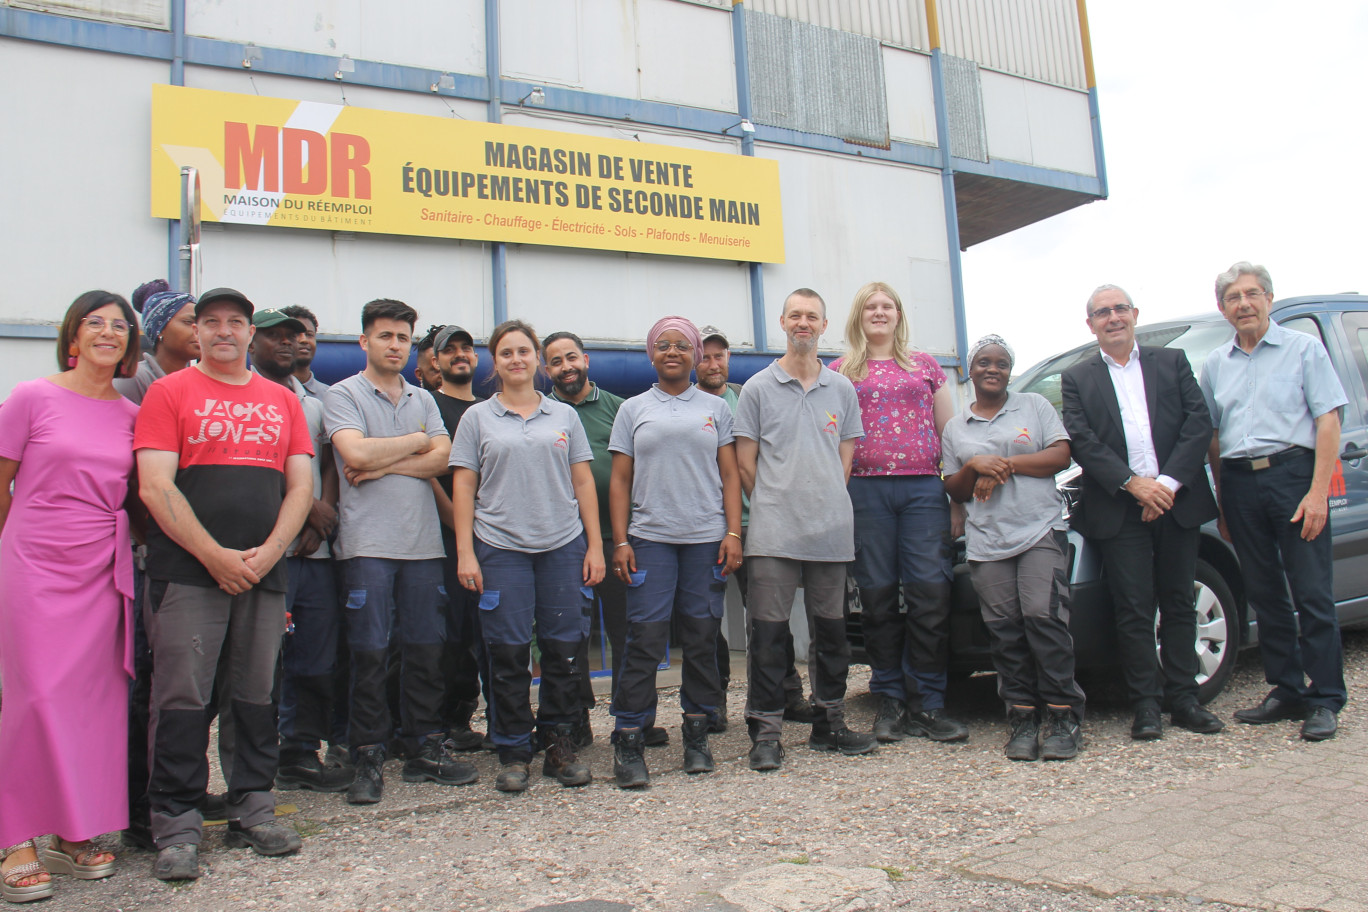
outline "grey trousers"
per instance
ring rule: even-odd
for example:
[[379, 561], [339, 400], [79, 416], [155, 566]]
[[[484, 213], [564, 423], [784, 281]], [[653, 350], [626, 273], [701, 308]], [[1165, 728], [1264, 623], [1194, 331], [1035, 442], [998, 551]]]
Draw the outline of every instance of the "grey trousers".
[[772, 557], [752, 557], [747, 560], [749, 577], [747, 608], [750, 627], [748, 693], [746, 716], [751, 738], [755, 741], [780, 739], [785, 698], [784, 681], [790, 663], [784, 646], [796, 590], [802, 585], [813, 647], [811, 670], [813, 705], [824, 721], [834, 729], [844, 728], [844, 702], [850, 650], [845, 637], [845, 585], [847, 564], [843, 562], [805, 561]]
[[149, 579], [145, 590], [144, 619], [153, 656], [150, 731], [151, 774], [149, 788], [152, 828], [158, 847], [200, 842], [202, 821], [198, 805], [208, 783], [208, 712], [222, 653], [227, 680], [219, 680], [236, 735], [234, 766], [228, 774], [228, 816], [247, 828], [274, 818], [274, 800], [271, 791], [279, 755], [272, 692], [285, 621], [285, 593], [254, 589], [233, 597], [217, 589]]

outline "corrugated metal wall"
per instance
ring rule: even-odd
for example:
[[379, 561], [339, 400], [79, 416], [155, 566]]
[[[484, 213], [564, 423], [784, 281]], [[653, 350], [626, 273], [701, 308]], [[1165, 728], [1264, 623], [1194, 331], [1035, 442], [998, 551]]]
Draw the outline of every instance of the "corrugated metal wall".
[[946, 52], [975, 61], [981, 66], [1079, 90], [1087, 90], [1076, 0], [1032, 0], [1026, 3], [1015, 0], [937, 0], [943, 45]]
[[829, 28], [838, 29], [873, 38], [890, 45], [920, 50], [927, 50], [925, 17], [922, 0], [747, 0], [746, 8]]

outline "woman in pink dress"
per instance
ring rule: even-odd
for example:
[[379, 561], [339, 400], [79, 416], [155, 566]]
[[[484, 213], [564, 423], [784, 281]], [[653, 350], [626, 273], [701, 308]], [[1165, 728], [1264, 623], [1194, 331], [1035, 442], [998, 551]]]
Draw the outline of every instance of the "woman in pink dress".
[[[113, 388], [114, 377], [133, 373], [137, 362], [135, 313], [122, 296], [94, 290], [79, 297], [68, 310], [57, 342], [60, 373], [18, 385], [0, 408], [0, 672], [3, 676], [3, 708], [0, 712], [0, 848], [0, 889], [8, 902], [27, 902], [53, 894], [50, 871], [93, 880], [113, 873], [114, 856], [95, 847], [90, 838], [126, 827], [127, 686], [131, 668], [132, 565], [125, 500], [133, 467], [132, 437], [137, 408]], [[45, 834], [54, 837], [38, 857], [32, 838]]]

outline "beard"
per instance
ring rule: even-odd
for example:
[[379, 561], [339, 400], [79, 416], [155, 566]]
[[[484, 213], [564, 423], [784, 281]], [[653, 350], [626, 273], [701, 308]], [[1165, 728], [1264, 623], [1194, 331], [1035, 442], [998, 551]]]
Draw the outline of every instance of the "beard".
[[276, 359], [264, 359], [259, 362], [253, 362], [259, 373], [278, 381], [282, 381], [293, 374], [294, 367], [297, 361], [293, 361], [288, 365], [282, 366]]
[[725, 388], [728, 378], [727, 373], [719, 373], [707, 375], [699, 375], [698, 384], [705, 389], [710, 390], [719, 390]]
[[788, 335], [787, 338], [790, 349], [796, 353], [805, 355], [816, 350], [818, 340], [816, 336], [811, 336], [805, 340], [801, 340], [792, 335]]
[[[453, 365], [451, 370], [440, 370], [443, 381], [460, 386], [469, 384], [473, 381], [474, 371], [467, 363], [463, 365]], [[459, 373], [456, 372], [457, 367], [464, 367], [465, 373]]]
[[567, 383], [563, 382], [559, 379], [554, 380], [553, 384], [557, 390], [563, 395], [571, 397], [577, 396], [584, 388], [587, 382], [587, 375], [582, 371], [578, 371], [575, 379]]

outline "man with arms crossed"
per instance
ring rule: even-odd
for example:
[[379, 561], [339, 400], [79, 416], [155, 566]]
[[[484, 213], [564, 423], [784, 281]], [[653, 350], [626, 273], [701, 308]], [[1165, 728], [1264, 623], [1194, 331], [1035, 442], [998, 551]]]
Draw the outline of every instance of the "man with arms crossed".
[[802, 585], [815, 649], [813, 704], [817, 717], [808, 743], [811, 748], [858, 755], [876, 749], [872, 735], [851, 731], [844, 721], [844, 701], [850, 653], [846, 638], [845, 601], [846, 564], [854, 559], [854, 519], [847, 487], [856, 439], [864, 435], [857, 396], [851, 381], [823, 366], [817, 355], [818, 339], [827, 327], [826, 306], [816, 291], [801, 287], [786, 298], [780, 322], [787, 339], [786, 354], [746, 382], [737, 405], [735, 432], [742, 486], [750, 499], [750, 521], [744, 553], [749, 566], [749, 689], [746, 718], [753, 745], [748, 759], [752, 770], [779, 770], [784, 755], [780, 739], [785, 697], [783, 683], [788, 662], [784, 643], [797, 588]]
[[202, 822], [199, 806], [207, 784], [208, 707], [222, 650], [228, 679], [216, 683], [229, 694], [237, 747], [228, 783], [228, 846], [249, 846], [262, 855], [285, 855], [301, 848], [298, 834], [274, 820], [274, 801], [270, 791], [278, 760], [273, 684], [285, 622], [286, 570], [282, 557], [307, 518], [312, 500], [309, 430], [296, 395], [248, 370], [246, 360], [254, 305], [239, 292], [221, 287], [203, 294], [195, 308], [201, 359], [196, 366], [154, 381], [143, 402], [135, 432], [141, 498], [150, 512], [144, 616], [153, 654], [150, 797], [152, 830], [159, 851], [153, 874], [163, 880], [197, 879]]
[[1288, 719], [1302, 719], [1301, 738], [1313, 742], [1335, 737], [1338, 713], [1347, 700], [1340, 634], [1333, 592], [1333, 561], [1327, 493], [1340, 448], [1341, 410], [1348, 402], [1322, 341], [1307, 334], [1280, 327], [1269, 319], [1274, 288], [1266, 268], [1241, 261], [1216, 278], [1217, 306], [1235, 329], [1235, 338], [1211, 351], [1203, 367], [1201, 382], [1217, 431], [1210, 445], [1210, 461], [1221, 509], [1222, 531], [1236, 548], [1249, 604], [1257, 616], [1260, 651], [1270, 692], [1258, 706], [1234, 712], [1237, 722], [1263, 724]]
[[[1211, 418], [1183, 350], [1138, 345], [1134, 334], [1139, 311], [1123, 289], [1105, 284], [1094, 291], [1086, 304], [1087, 324], [1100, 343], [1100, 352], [1065, 371], [1061, 379], [1064, 423], [1070, 437], [1073, 457], [1084, 470], [1083, 504], [1072, 516], [1076, 529], [1099, 544], [1115, 610], [1121, 663], [1134, 713], [1131, 736], [1136, 741], [1162, 738], [1161, 709], [1167, 704], [1173, 725], [1203, 734], [1221, 731], [1223, 723], [1198, 703], [1194, 578], [1201, 525], [1217, 515], [1203, 461], [1211, 438]], [[1156, 598], [1158, 605], [1160, 659], [1155, 652]]]
[[406, 382], [401, 373], [410, 356], [416, 311], [402, 302], [381, 298], [363, 306], [361, 345], [368, 361], [363, 371], [332, 386], [324, 397], [325, 422], [345, 483], [341, 485], [339, 532], [333, 552], [343, 564], [345, 610], [352, 667], [349, 735], [356, 754], [356, 775], [346, 795], [350, 804], [373, 804], [381, 800], [384, 788], [382, 769], [394, 729], [385, 689], [391, 638], [398, 632], [401, 658], [401, 726], [411, 754], [403, 769], [404, 781], [460, 785], [478, 780], [478, 770], [454, 756], [440, 717], [444, 690], [440, 666], [445, 639], [444, 552], [430, 479], [444, 473], [451, 443], [432, 395]]

